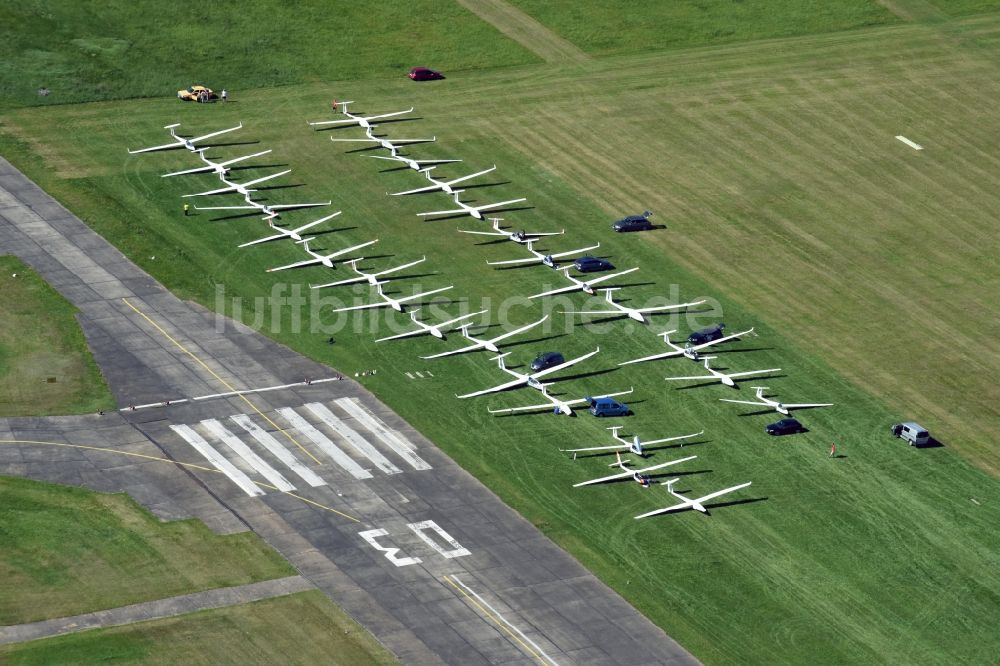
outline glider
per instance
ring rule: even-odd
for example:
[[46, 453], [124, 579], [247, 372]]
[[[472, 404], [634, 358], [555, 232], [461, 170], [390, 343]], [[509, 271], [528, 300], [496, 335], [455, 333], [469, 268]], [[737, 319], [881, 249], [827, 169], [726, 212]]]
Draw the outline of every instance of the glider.
[[769, 387], [753, 387], [756, 391], [757, 401], [747, 401], [728, 399], [720, 399], [720, 401], [742, 404], [762, 406], [772, 408], [777, 412], [784, 415], [789, 415], [791, 410], [796, 409], [804, 409], [831, 406], [834, 403], [808, 403], [790, 404], [784, 403], [770, 399], [764, 396], [764, 392]]
[[417, 319], [416, 315], [420, 308], [416, 308], [409, 312], [411, 319], [419, 328], [415, 330], [378, 339], [375, 342], [379, 342], [416, 336], [425, 334], [429, 334], [439, 339], [446, 339], [444, 333], [446, 327], [469, 318], [488, 312], [488, 310], [484, 310], [477, 312], [463, 315], [453, 319], [434, 325], [427, 324]]
[[736, 388], [735, 378], [747, 377], [771, 373], [774, 372], [779, 372], [782, 368], [776, 368], [761, 370], [749, 371], [734, 373], [724, 373], [714, 369], [709, 366], [709, 361], [717, 358], [713, 356], [707, 356], [703, 357], [705, 369], [711, 374], [706, 375], [675, 377], [666, 377], [665, 379], [669, 381], [676, 380], [686, 380], [717, 379], [724, 385]]
[[268, 268], [266, 272], [277, 272], [289, 269], [298, 268], [312, 265], [321, 264], [329, 268], [334, 268], [334, 263], [333, 259], [378, 242], [378, 239], [370, 241], [357, 245], [339, 250], [325, 255], [314, 251], [309, 248], [309, 243], [312, 239], [308, 237], [304, 239], [296, 242], [302, 245], [306, 253], [314, 258], [274, 268]]
[[633, 517], [636, 519], [640, 519], [665, 513], [693, 509], [709, 515], [709, 512], [703, 503], [709, 500], [750, 486], [752, 482], [745, 483], [708, 494], [704, 496], [696, 498], [688, 498], [673, 490], [673, 486], [679, 479], [676, 478], [663, 482], [669, 493], [682, 500], [682, 502], [665, 508], [659, 509]]
[[567, 266], [557, 270], [564, 271], [564, 277], [573, 282], [572, 286], [564, 287], [555, 289], [530, 296], [529, 299], [532, 299], [555, 294], [564, 293], [580, 290], [592, 295], [594, 294], [593, 285], [637, 271], [639, 267], [632, 268], [617, 273], [599, 276], [588, 280], [582, 281], [568, 274], [572, 266]]
[[460, 329], [464, 337], [475, 342], [473, 344], [459, 349], [423, 357], [421, 359], [428, 360], [484, 349], [496, 353], [500, 353], [496, 343], [524, 332], [542, 324], [548, 318], [547, 314], [540, 319], [532, 323], [502, 334], [490, 339], [481, 339], [473, 337], [468, 331], [471, 325], [464, 325]]
[[365, 273], [357, 268], [357, 264], [365, 259], [363, 256], [346, 262], [358, 276], [334, 282], [317, 285], [310, 285], [310, 289], [316, 289], [357, 283], [367, 281], [370, 285], [374, 286], [379, 282], [378, 278], [387, 275], [415, 266], [425, 261], [427, 257], [423, 256], [421, 259], [374, 273]]
[[375, 286], [378, 294], [384, 301], [354, 306], [345, 307], [332, 310], [332, 312], [339, 312], [386, 307], [390, 307], [400, 312], [404, 311], [404, 304], [408, 302], [416, 300], [426, 296], [449, 290], [454, 286], [449, 286], [396, 299], [385, 295], [381, 286], [389, 281], [377, 282]]
[[537, 372], [529, 373], [520, 373], [505, 367], [504, 358], [510, 352], [496, 356], [500, 370], [511, 375], [516, 379], [492, 387], [456, 397], [460, 399], [465, 399], [502, 391], [526, 385], [536, 388], [542, 386], [538, 379], [570, 367], [590, 358], [600, 352], [599, 347], [594, 351]]
[[733, 334], [708, 342], [697, 345], [688, 345], [683, 348], [669, 340], [669, 335], [676, 332], [675, 330], [668, 331], [660, 334], [667, 345], [673, 348], [673, 351], [663, 353], [640, 358], [620, 363], [618, 365], [626, 365], [679, 356], [684, 356], [692, 360], [699, 360], [698, 352], [705, 348], [735, 339], [753, 332], [753, 328]]
[[641, 323], [647, 323], [644, 315], [654, 313], [680, 309], [705, 303], [704, 299], [698, 301], [680, 304], [637, 309], [624, 306], [614, 301], [611, 293], [617, 289], [613, 288], [603, 289], [606, 296], [606, 300], [612, 309], [608, 310], [568, 311], [563, 311], [564, 314], [577, 315], [593, 315], [626, 316]]
[[287, 229], [276, 226], [273, 222], [273, 215], [266, 218], [270, 227], [278, 233], [241, 244], [237, 247], [242, 248], [285, 238], [289, 238], [295, 241], [303, 241], [302, 232], [340, 215], [343, 211], [338, 211], [335, 213], [293, 229]]
[[417, 215], [422, 217], [458, 214], [466, 213], [477, 219], [483, 219], [482, 212], [521, 202], [526, 201], [526, 198], [522, 198], [477, 206], [471, 206], [462, 202], [459, 198], [459, 193], [463, 192], [463, 190], [452, 191], [455, 202], [461, 208], [447, 210], [418, 213]]
[[524, 259], [508, 260], [496, 262], [487, 262], [488, 265], [494, 266], [517, 265], [522, 265], [534, 263], [541, 263], [550, 267], [555, 268], [555, 260], [600, 248], [600, 242], [595, 245], [568, 251], [552, 254], [545, 254], [534, 249], [533, 245], [536, 239], [528, 239], [523, 242], [533, 257]]
[[198, 142], [230, 132], [238, 130], [242, 128], [242, 123], [235, 127], [221, 130], [197, 137], [188, 139], [177, 136], [175, 129], [180, 126], [180, 123], [165, 126], [164, 128], [169, 130], [171, 136], [174, 138], [174, 142], [166, 144], [144, 148], [136, 150], [128, 150], [128, 153], [134, 154], [173, 149], [185, 148], [193, 152], [198, 150], [194, 144]]

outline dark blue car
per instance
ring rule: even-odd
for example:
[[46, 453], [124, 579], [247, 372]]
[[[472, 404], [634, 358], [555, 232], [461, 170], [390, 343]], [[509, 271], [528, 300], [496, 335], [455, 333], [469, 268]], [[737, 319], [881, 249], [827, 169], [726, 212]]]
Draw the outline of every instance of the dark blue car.
[[615, 268], [612, 264], [606, 260], [588, 255], [575, 260], [574, 266], [577, 271], [585, 273], [609, 270]]

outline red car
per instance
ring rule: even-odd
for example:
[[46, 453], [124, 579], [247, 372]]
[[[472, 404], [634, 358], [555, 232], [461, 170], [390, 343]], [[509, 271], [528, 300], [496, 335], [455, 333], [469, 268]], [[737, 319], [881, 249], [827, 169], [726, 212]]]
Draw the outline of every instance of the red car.
[[418, 81], [437, 80], [446, 78], [439, 72], [423, 67], [414, 67], [409, 71], [408, 76], [411, 80]]

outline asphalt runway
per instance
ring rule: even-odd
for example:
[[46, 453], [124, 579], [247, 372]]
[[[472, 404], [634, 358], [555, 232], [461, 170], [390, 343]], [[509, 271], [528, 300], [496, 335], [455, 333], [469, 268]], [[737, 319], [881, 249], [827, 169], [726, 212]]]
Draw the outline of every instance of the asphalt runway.
[[[80, 310], [78, 320], [122, 410], [102, 415], [0, 419], [0, 454], [0, 473], [114, 492], [126, 492], [163, 519], [198, 517], [220, 534], [252, 529], [286, 557], [300, 572], [408, 664], [689, 664], [695, 659], [354, 380], [318, 381], [337, 377], [337, 373], [229, 320], [220, 332], [215, 314], [175, 297], [4, 160], [0, 159], [0, 253], [19, 256]], [[278, 386], [274, 390], [192, 400], [197, 397]]]

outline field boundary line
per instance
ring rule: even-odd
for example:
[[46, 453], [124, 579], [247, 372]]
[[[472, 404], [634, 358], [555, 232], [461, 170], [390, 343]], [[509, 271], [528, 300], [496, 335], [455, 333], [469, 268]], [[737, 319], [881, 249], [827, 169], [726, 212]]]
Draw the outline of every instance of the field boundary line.
[[229, 587], [213, 589], [66, 617], [0, 627], [0, 645], [25, 642], [89, 630], [130, 624], [179, 616], [194, 612], [228, 607], [297, 593], [315, 589], [314, 585], [299, 574], [281, 578]]
[[591, 56], [571, 42], [561, 37], [525, 12], [503, 0], [457, 0], [458, 3], [480, 18], [493, 26], [502, 33], [544, 60], [549, 63], [568, 62], [582, 63], [591, 60]]

